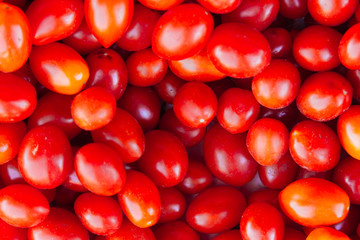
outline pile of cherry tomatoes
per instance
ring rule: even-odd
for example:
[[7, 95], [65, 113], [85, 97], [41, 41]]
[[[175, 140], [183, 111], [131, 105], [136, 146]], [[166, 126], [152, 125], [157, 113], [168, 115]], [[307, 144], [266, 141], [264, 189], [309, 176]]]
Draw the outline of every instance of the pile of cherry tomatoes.
[[360, 240], [360, 90], [360, 8], [357, 0], [64, 0], [0, 0], [0, 240], [196, 240]]

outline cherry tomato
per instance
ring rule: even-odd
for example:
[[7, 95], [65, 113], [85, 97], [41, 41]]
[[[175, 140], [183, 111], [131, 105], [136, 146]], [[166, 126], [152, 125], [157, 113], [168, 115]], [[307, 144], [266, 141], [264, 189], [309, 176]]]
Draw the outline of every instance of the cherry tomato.
[[184, 196], [180, 191], [175, 188], [159, 188], [160, 199], [161, 203], [161, 214], [158, 222], [161, 223], [170, 222], [178, 219], [184, 214], [186, 207], [186, 200]]
[[332, 227], [336, 230], [340, 231], [348, 235], [350, 235], [354, 232], [355, 232], [359, 222], [360, 218], [360, 207], [357, 205], [352, 205], [350, 206], [351, 210], [347, 216], [344, 220], [338, 223], [331, 226]]
[[0, 3], [0, 24], [1, 32], [0, 47], [1, 45], [0, 54], [0, 72], [12, 72], [17, 70], [21, 68], [25, 63], [29, 57], [31, 50], [32, 40], [30, 34], [30, 26], [27, 18], [23, 11], [13, 5], [4, 3]]
[[31, 185], [40, 188], [50, 189], [59, 186], [64, 181], [71, 170], [71, 167], [73, 163], [73, 158], [70, 144], [65, 134], [57, 127], [48, 125], [33, 128], [27, 133], [23, 139], [19, 149], [18, 160], [19, 169], [25, 180]]
[[0, 178], [3, 184], [6, 186], [14, 184], [27, 184], [23, 177], [22, 176], [18, 168], [18, 163], [16, 159], [17, 158], [15, 158], [1, 165], [0, 166]]
[[132, 223], [138, 227], [142, 228], [146, 228], [152, 226], [157, 223], [159, 219], [161, 210], [160, 209], [161, 205], [159, 192], [154, 183], [145, 175], [140, 172], [133, 170], [128, 170], [127, 175], [126, 183], [122, 191], [118, 195], [118, 199], [120, 204], [123, 211], [127, 217]]
[[310, 233], [306, 239], [309, 240], [350, 240], [350, 238], [345, 234], [332, 228], [328, 227], [322, 227], [314, 230]]
[[214, 27], [214, 20], [209, 12], [199, 5], [190, 3], [191, 4], [184, 4], [171, 8], [161, 16], [155, 26], [152, 37], [152, 49], [155, 54], [162, 58], [170, 60], [181, 60], [190, 57], [194, 55], [204, 48], [211, 34]]
[[264, 37], [265, 36], [269, 43], [271, 50], [271, 56], [273, 59], [276, 58], [285, 58], [289, 56], [292, 50], [292, 39], [289, 32], [286, 29], [282, 28], [267, 28], [263, 33]]
[[105, 238], [108, 240], [140, 240], [138, 239], [145, 240], [155, 240], [155, 237], [153, 233], [150, 228], [140, 228], [131, 223], [128, 219], [124, 218], [122, 223], [119, 229], [116, 233], [109, 235]]
[[263, 71], [266, 66], [270, 64], [271, 52], [269, 44], [263, 35], [249, 26], [241, 23], [225, 23], [216, 27], [208, 43], [207, 48], [208, 56], [216, 68], [221, 72], [229, 76], [236, 78], [243, 78], [252, 77]]
[[88, 233], [81, 223], [74, 214], [66, 210], [61, 208], [54, 207], [50, 209], [48, 217], [41, 223], [33, 227], [28, 229], [28, 236], [29, 240], [57, 239], [67, 239], [88, 240], [89, 238]]
[[284, 239], [289, 240], [306, 240], [306, 238], [305, 234], [300, 231], [297, 230], [293, 228], [287, 227], [285, 229]]
[[222, 233], [221, 233], [212, 239], [215, 240], [238, 240], [242, 239], [241, 235], [239, 231], [240, 230], [228, 230], [230, 231], [225, 231]]
[[284, 238], [284, 230], [285, 228], [283, 219], [279, 211], [274, 207], [269, 204], [265, 203], [253, 203], [246, 208], [241, 218], [240, 227], [240, 231], [243, 239], [246, 240], [258, 239], [269, 240], [280, 240]]
[[185, 223], [180, 221], [173, 221], [175, 222], [171, 222], [163, 224], [159, 226], [155, 229], [154, 233], [156, 240], [166, 240], [170, 239], [177, 240], [200, 240], [200, 236], [192, 229]]
[[0, 228], [1, 236], [3, 240], [27, 240], [27, 229], [25, 228], [18, 228], [10, 225], [0, 219]]
[[301, 87], [298, 95], [296, 101], [299, 111], [308, 118], [318, 121], [328, 121], [334, 119], [350, 107], [352, 99], [352, 88], [349, 82], [339, 74], [334, 72], [321, 72], [319, 73], [315, 73], [305, 80]]
[[305, 17], [308, 11], [307, 4], [307, 0], [279, 0], [279, 14], [280, 14], [285, 17], [291, 19], [296, 19], [300, 18]]
[[346, 73], [346, 77], [348, 81], [349, 81], [352, 86], [353, 90], [353, 99], [358, 105], [360, 102], [360, 70], [350, 70], [348, 69]]
[[349, 198], [345, 191], [330, 181], [318, 178], [308, 178], [304, 179], [298, 180], [290, 184], [279, 193], [279, 200], [282, 210], [294, 221], [304, 226], [314, 227], [334, 224], [342, 221], [348, 215], [350, 204]]
[[296, 124], [299, 118], [300, 114], [296, 105], [296, 104], [295, 100], [294, 102], [287, 106], [287, 107], [279, 109], [271, 109], [263, 107], [260, 108], [259, 119], [264, 118], [271, 118], [279, 120], [282, 122], [290, 129]]
[[67, 37], [74, 33], [80, 25], [83, 18], [83, 2], [80, 0], [59, 0], [55, 1], [41, 0], [34, 0], [29, 6], [26, 11], [26, 14], [30, 24], [32, 31], [33, 45], [42, 45], [57, 41]]
[[63, 186], [69, 190], [76, 192], [86, 192], [88, 191], [83, 185], [80, 181], [76, 174], [76, 172], [74, 167], [68, 176], [62, 184], [62, 186]]
[[14, 123], [0, 123], [0, 165], [5, 163], [9, 161], [15, 157], [18, 153], [20, 145], [21, 142], [27, 131], [27, 128], [25, 123], [21, 121], [20, 122]]
[[167, 71], [166, 75], [163, 78], [159, 83], [153, 86], [157, 94], [161, 99], [162, 100], [167, 103], [172, 104], [174, 98], [181, 87], [181, 86], [185, 84], [186, 82], [180, 78], [174, 75], [171, 71]]
[[359, 23], [346, 30], [345, 34], [342, 37], [340, 41], [338, 50], [339, 58], [341, 62], [346, 68], [350, 69], [355, 70], [360, 68], [360, 54], [357, 50], [360, 45], [360, 37], [359, 32], [360, 28], [360, 24]]
[[103, 144], [97, 143], [91, 143], [86, 145], [85, 145], [79, 149], [75, 156], [75, 170], [78, 177], [82, 184], [90, 191], [96, 194], [106, 196], [111, 196], [120, 192], [123, 188], [125, 184], [126, 174], [121, 158], [113, 149]]
[[219, 99], [222, 94], [227, 90], [231, 88], [235, 87], [235, 85], [233, 81], [229, 78], [225, 78], [225, 79], [214, 81], [208, 82], [206, 83], [214, 92], [218, 99]]
[[198, 4], [199, 3], [205, 8], [209, 11], [218, 14], [223, 14], [231, 12], [235, 10], [243, 1], [244, 0], [219, 0], [221, 1], [215, 0], [198, 0]]
[[29, 59], [32, 72], [40, 83], [50, 90], [61, 94], [72, 95], [78, 93], [85, 85], [89, 77], [89, 69], [83, 58], [74, 50], [65, 44], [57, 43], [51, 43], [46, 45], [35, 47], [33, 48]]
[[131, 0], [116, 0], [110, 1], [100, 0], [84, 0], [84, 7], [85, 17], [90, 30], [102, 45], [106, 48], [110, 47], [114, 43], [123, 35], [130, 24], [133, 15], [134, 7], [134, 2]]
[[161, 10], [166, 10], [173, 7], [181, 4], [184, 0], [140, 0], [139, 2], [145, 6], [152, 9]]
[[195, 197], [195, 199], [190, 203], [186, 212], [186, 220], [189, 225], [196, 230], [203, 233], [216, 233], [231, 229], [233, 227], [239, 224], [241, 216], [246, 207], [246, 200], [242, 193], [233, 187], [223, 186], [208, 188]]

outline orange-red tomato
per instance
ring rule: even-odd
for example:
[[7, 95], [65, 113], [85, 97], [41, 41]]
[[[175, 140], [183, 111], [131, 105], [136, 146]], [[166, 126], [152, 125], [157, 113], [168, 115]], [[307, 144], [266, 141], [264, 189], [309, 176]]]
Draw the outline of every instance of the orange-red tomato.
[[312, 231], [311, 232], [306, 239], [307, 240], [350, 240], [350, 239], [347, 235], [342, 232], [329, 227], [320, 227], [322, 228], [318, 228]]

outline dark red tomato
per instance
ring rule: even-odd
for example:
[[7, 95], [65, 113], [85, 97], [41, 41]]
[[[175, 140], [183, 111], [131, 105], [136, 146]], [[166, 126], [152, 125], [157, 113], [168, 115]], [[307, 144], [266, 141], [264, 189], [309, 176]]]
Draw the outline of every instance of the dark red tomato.
[[81, 130], [75, 123], [71, 115], [71, 104], [74, 97], [50, 92], [45, 95], [39, 99], [35, 111], [28, 120], [28, 125], [30, 129], [39, 126], [43, 125], [48, 124], [54, 125], [60, 128], [66, 135], [70, 140], [79, 134]]
[[75, 192], [66, 188], [62, 185], [56, 188], [56, 192], [55, 201], [58, 206], [62, 206], [67, 209], [73, 212], [73, 207], [74, 202], [76, 199], [80, 194], [79, 192]]
[[247, 25], [239, 23], [225, 23], [227, 24], [222, 24], [216, 27], [207, 45], [207, 51], [210, 59], [217, 69], [221, 72], [229, 76], [236, 78], [242, 78], [253, 77], [262, 71], [266, 66], [270, 64], [271, 54], [271, 50], [268, 42], [262, 34]]
[[152, 226], [158, 222], [160, 216], [161, 210], [160, 196], [157, 188], [153, 182], [147, 176], [140, 172], [133, 170], [128, 170], [127, 173], [126, 183], [123, 189], [118, 195], [118, 200], [120, 204], [122, 209], [126, 216], [132, 223], [138, 227], [142, 228], [146, 228]]
[[1, 165], [0, 166], [0, 178], [3, 184], [6, 186], [14, 184], [26, 184], [26, 182], [23, 178], [18, 168], [18, 161], [17, 163], [16, 159], [13, 159]]
[[106, 240], [155, 240], [155, 237], [153, 233], [150, 228], [140, 228], [131, 223], [128, 219], [124, 218], [122, 223], [118, 231], [115, 233], [111, 235], [106, 236]]
[[264, 202], [269, 204], [273, 206], [278, 209], [280, 209], [280, 206], [278, 200], [278, 195], [280, 192], [280, 191], [267, 188], [263, 188], [261, 189], [256, 191], [250, 194], [247, 200], [249, 205], [255, 203], [259, 203]]
[[16, 6], [20, 8], [24, 8], [24, 7], [27, 3], [29, 1], [25, 0], [4, 0], [4, 2], [9, 3]]
[[86, 192], [88, 191], [83, 185], [80, 181], [78, 177], [74, 168], [72, 170], [66, 179], [63, 183], [62, 186], [63, 186], [68, 189], [75, 192]]
[[354, 14], [359, 4], [357, 0], [345, 0], [347, 1], [339, 0], [329, 0], [325, 1], [319, 0], [308, 0], [308, 9], [312, 17], [319, 23], [323, 25], [334, 26], [344, 23], [347, 20]]
[[282, 28], [267, 28], [263, 33], [264, 37], [265, 36], [269, 43], [271, 50], [271, 55], [273, 59], [276, 58], [284, 58], [288, 57], [291, 53], [292, 49], [292, 39], [289, 32], [286, 29]]
[[84, 193], [77, 198], [74, 204], [74, 209], [76, 214], [85, 228], [87, 228], [89, 231], [98, 235], [107, 235], [115, 233], [119, 229], [121, 225], [123, 216], [121, 208], [117, 201], [110, 197], [105, 196], [101, 196], [91, 193]]
[[323, 172], [317, 172], [308, 170], [300, 167], [298, 170], [297, 177], [296, 177], [297, 179], [310, 178], [320, 178], [328, 180], [331, 180], [332, 172], [331, 170]]
[[252, 180], [256, 173], [258, 165], [251, 156], [246, 146], [246, 134], [232, 134], [225, 130], [220, 125], [216, 124], [206, 133], [203, 145], [204, 156], [207, 166], [214, 176], [226, 183], [233, 186], [240, 186]]
[[185, 147], [190, 147], [194, 146], [199, 143], [203, 138], [205, 135], [206, 129], [205, 127], [199, 128], [192, 128], [185, 125], [177, 118], [172, 108], [163, 114], [160, 120], [159, 129], [162, 129], [170, 132], [177, 136], [182, 142], [183, 143]]
[[186, 220], [189, 225], [196, 230], [203, 233], [216, 233], [231, 229], [232, 228], [239, 224], [241, 216], [246, 207], [246, 200], [242, 193], [233, 187], [225, 186], [220, 186], [216, 187], [208, 188], [195, 197], [195, 199], [190, 203], [186, 212]]
[[152, 34], [154, 28], [157, 22], [161, 15], [160, 12], [150, 9], [138, 3], [134, 4], [134, 11], [131, 23], [130, 24], [126, 31], [123, 35], [116, 43], [120, 48], [129, 51], [138, 51], [147, 48], [151, 46]]
[[360, 130], [358, 124], [360, 120], [360, 106], [356, 105], [352, 106], [339, 117], [337, 124], [337, 133], [341, 144], [345, 150], [348, 154], [356, 159], [360, 160], [360, 142], [356, 139], [360, 139]]
[[306, 239], [309, 240], [350, 240], [350, 239], [347, 235], [342, 232], [329, 227], [321, 227], [311, 231], [311, 232]]
[[275, 119], [267, 118], [263, 118], [258, 120], [252, 125], [247, 134], [246, 140], [246, 144], [249, 152], [255, 160], [261, 165], [265, 166], [269, 166], [275, 164], [285, 155], [288, 150], [289, 146], [289, 133], [285, 125], [280, 121]]
[[283, 16], [290, 19], [296, 19], [300, 18], [305, 17], [308, 11], [307, 6], [307, 0], [279, 0], [279, 13]]
[[242, 237], [239, 231], [240, 230], [228, 230], [230, 231], [226, 231], [221, 233], [212, 239], [215, 240], [242, 240]]
[[306, 240], [306, 237], [304, 233], [300, 231], [290, 227], [286, 227], [285, 230], [284, 239], [287, 240]]
[[114, 43], [124, 34], [130, 24], [133, 15], [134, 7], [134, 2], [131, 0], [115, 0], [111, 1], [85, 0], [84, 3], [84, 7], [85, 17], [90, 30], [102, 45], [106, 48], [110, 47]]
[[163, 78], [158, 84], [154, 85], [154, 88], [157, 94], [161, 99], [162, 100], [167, 103], [172, 104], [174, 98], [181, 87], [181, 86], [185, 84], [186, 82], [180, 78], [174, 75], [171, 71], [167, 71], [166, 75]]
[[184, 213], [186, 208], [186, 200], [184, 196], [180, 191], [175, 188], [159, 188], [159, 191], [161, 203], [161, 214], [158, 222], [160, 223], [169, 222], [179, 219]]
[[166, 10], [173, 7], [177, 5], [179, 5], [185, 0], [140, 0], [139, 2], [143, 5], [149, 8], [159, 10]]
[[333, 182], [337, 184], [339, 186], [346, 191], [349, 196], [351, 203], [356, 204], [360, 204], [360, 181], [359, 177], [360, 171], [360, 161], [351, 157], [347, 157], [341, 161], [340, 162], [336, 167], [334, 170], [333, 175]]
[[199, 3], [205, 8], [209, 11], [213, 13], [219, 14], [223, 14], [228, 13], [233, 11], [241, 4], [243, 0], [202, 0], [198, 0], [198, 4]]
[[142, 155], [145, 149], [145, 139], [144, 134], [139, 124], [134, 117], [133, 117], [127, 112], [123, 110], [118, 108], [113, 119], [110, 123], [103, 127], [99, 129], [92, 131], [91, 135], [94, 142], [103, 143], [115, 149], [122, 158], [123, 162], [128, 163], [133, 162], [139, 159]]
[[123, 60], [119, 54], [113, 50], [109, 49], [100, 49], [93, 52], [87, 56], [86, 61], [88, 65], [90, 70], [90, 74], [89, 79], [86, 85], [87, 88], [95, 86], [99, 86], [104, 88], [114, 95], [115, 99], [118, 100], [122, 96], [125, 91], [128, 81], [128, 76], [125, 62]]
[[183, 179], [188, 168], [188, 158], [186, 150], [183, 144], [175, 135], [163, 130], [154, 130], [145, 134], [145, 151], [142, 157], [137, 161], [140, 168], [157, 186], [166, 187], [171, 187], [180, 183]]
[[0, 19], [1, 35], [0, 44], [1, 48], [0, 53], [0, 72], [12, 72], [17, 70], [23, 66], [29, 57], [31, 49], [32, 44], [32, 40], [30, 34], [30, 26], [28, 20], [26, 16], [22, 10], [10, 4], [0, 3]]
[[198, 53], [190, 57], [186, 58], [182, 60], [173, 61], [169, 61], [169, 66], [172, 72], [182, 79], [189, 81], [199, 81], [204, 82], [213, 81], [221, 79], [225, 77], [225, 75], [215, 68], [213, 64], [210, 60], [208, 56], [205, 48]]
[[232, 22], [238, 22], [243, 23], [249, 25], [253, 27], [259, 31], [262, 31], [269, 27], [276, 17], [278, 13], [279, 9], [279, 0], [243, 0], [239, 7], [230, 13], [222, 15], [222, 19], [223, 23]]
[[[37, 96], [35, 88], [31, 84], [25, 80], [15, 75], [6, 73], [0, 73], [0, 123], [5, 123], [18, 122], [23, 120], [29, 117], [34, 111], [36, 107], [37, 101]], [[1, 3], [0, 6], [1, 9]]]
[[90, 31], [86, 22], [85, 18], [84, 17], [80, 25], [73, 34], [72, 34], [68, 37], [62, 40], [62, 42], [68, 45], [74, 49], [79, 53], [85, 55], [90, 53], [96, 50], [97, 49], [101, 48], [101, 45], [96, 38]]
[[271, 109], [263, 107], [260, 108], [259, 119], [264, 118], [271, 118], [279, 120], [285, 124], [288, 128], [289, 129], [291, 129], [294, 125], [298, 121], [300, 113], [299, 112], [296, 105], [295, 101], [288, 106], [284, 108], [278, 109]]
[[70, 144], [66, 136], [59, 128], [49, 125], [43, 126], [35, 127], [26, 134], [22, 141], [18, 156], [18, 161], [19, 169], [26, 182], [38, 188], [50, 189], [59, 186], [64, 181], [71, 170], [73, 162], [73, 157]]
[[27, 228], [32, 227], [44, 221], [48, 215], [50, 210], [48, 201], [42, 193], [30, 186], [22, 184], [14, 184], [1, 189], [0, 192], [0, 218], [8, 224], [16, 227]]
[[350, 69], [355, 70], [360, 68], [360, 51], [359, 53], [358, 48], [360, 45], [360, 35], [359, 33], [360, 29], [360, 25], [359, 23], [346, 30], [345, 34], [343, 35], [339, 44], [338, 52], [340, 61], [346, 68]]
[[357, 205], [352, 205], [350, 206], [351, 210], [347, 216], [344, 220], [336, 224], [331, 226], [332, 227], [337, 230], [342, 232], [348, 235], [350, 235], [354, 232], [356, 232], [356, 229], [358, 225], [360, 218], [360, 207]]
[[21, 68], [14, 72], [12, 72], [13, 74], [18, 76], [24, 79], [33, 85], [38, 91], [39, 86], [38, 82], [32, 72], [30, 67], [29, 62], [26, 62]]
[[350, 83], [352, 85], [353, 91], [353, 99], [358, 105], [360, 102], [360, 70], [352, 70], [348, 69], [346, 73], [346, 78]]
[[273, 109], [278, 109], [283, 108], [291, 104], [295, 99], [299, 91], [300, 87], [301, 80], [299, 72], [295, 66], [291, 63], [285, 60], [273, 60], [270, 64], [265, 70], [254, 77], [252, 83], [252, 91], [257, 101], [262, 105], [268, 108]]
[[333, 130], [325, 124], [313, 121], [307, 120], [299, 123], [291, 130], [289, 142], [289, 148], [291, 155], [296, 163], [307, 170], [323, 172], [334, 168], [340, 159], [341, 146], [337, 137]]
[[337, 117], [350, 107], [352, 99], [352, 92], [353, 92], [351, 84], [340, 74], [333, 72], [322, 72], [318, 73], [315, 73], [305, 80], [301, 87], [298, 95], [296, 101], [299, 111], [308, 118], [318, 121], [328, 121]]
[[260, 108], [259, 104], [254, 97], [251, 91], [246, 90], [238, 88], [231, 88], [226, 91], [220, 96], [218, 105], [217, 118], [219, 124], [229, 132], [234, 134], [237, 133], [241, 133], [247, 131], [257, 118], [259, 114]]
[[318, 25], [314, 25], [306, 28], [299, 33], [295, 38], [293, 44], [293, 55], [297, 63], [302, 67], [308, 70], [315, 71], [327, 71], [332, 69], [338, 66], [340, 62], [338, 55], [338, 48], [342, 35], [338, 32], [330, 27]]
[[217, 108], [217, 100], [216, 96], [210, 87], [205, 84], [201, 82], [189, 82], [182, 86], [179, 90], [174, 99], [173, 104], [174, 112], [177, 117], [184, 125], [195, 128], [199, 128], [207, 126], [212, 120], [215, 117]]
[[57, 41], [67, 37], [74, 33], [80, 25], [84, 15], [83, 8], [83, 2], [80, 0], [59, 0], [55, 1], [41, 0], [34, 0], [26, 10], [26, 14], [30, 24], [32, 31], [33, 45], [42, 45]]
[[286, 153], [277, 163], [270, 166], [260, 166], [258, 170], [259, 176], [261, 180], [264, 185], [270, 188], [277, 189], [282, 189], [292, 182], [295, 178], [297, 174], [298, 170], [298, 166], [291, 157], [289, 153]]
[[212, 176], [210, 172], [206, 166], [202, 162], [198, 161], [189, 161], [189, 166], [184, 178], [181, 183], [178, 184], [177, 187], [180, 191], [186, 194], [195, 194], [200, 192], [210, 186], [212, 182]]
[[155, 229], [154, 233], [156, 240], [166, 240], [170, 239], [175, 240], [200, 240], [200, 236], [191, 228], [185, 223], [181, 221], [173, 221], [175, 222], [171, 222], [163, 224], [159, 226]]
[[168, 67], [167, 61], [155, 55], [151, 49], [145, 49], [132, 53], [134, 54], [130, 55], [126, 62], [128, 73], [129, 79], [129, 83], [135, 86], [145, 87], [154, 85], [160, 82], [166, 74]]
[[345, 219], [349, 211], [350, 203], [349, 198], [345, 191], [335, 184], [326, 180], [318, 178], [307, 178], [298, 180], [288, 185], [279, 195], [279, 199], [280, 205], [285, 214], [291, 218], [294, 221], [304, 226], [314, 227], [334, 224], [340, 222]]
[[4, 240], [27, 240], [27, 229], [25, 228], [18, 228], [10, 225], [0, 219], [0, 226], [1, 238]]
[[155, 54], [162, 58], [170, 60], [181, 60], [190, 57], [194, 55], [204, 48], [214, 28], [214, 20], [209, 12], [199, 5], [190, 3], [191, 4], [184, 4], [171, 8], [161, 16], [155, 26], [152, 37], [152, 48]]
[[34, 227], [28, 229], [28, 236], [29, 240], [57, 239], [67, 239], [88, 240], [89, 238], [88, 233], [81, 223], [74, 214], [64, 209], [54, 207], [50, 209], [48, 217], [41, 223]]
[[90, 143], [80, 148], [75, 156], [75, 170], [78, 177], [82, 184], [90, 191], [96, 194], [106, 196], [111, 196], [120, 192], [123, 188], [125, 184], [126, 174], [122, 160], [118, 154], [111, 148], [103, 144], [97, 143]]
[[20, 122], [14, 123], [0, 123], [0, 165], [5, 163], [9, 161], [15, 157], [18, 153], [20, 145], [21, 142], [27, 131], [27, 128], [25, 123], [21, 121]]
[[72, 102], [71, 107], [71, 114], [74, 121], [76, 125], [82, 129], [87, 130], [95, 130], [105, 126], [114, 118], [116, 110], [116, 102], [115, 98], [109, 91], [104, 88], [100, 87], [92, 87], [87, 89], [76, 95]]
[[285, 228], [283, 219], [279, 211], [274, 207], [267, 203], [254, 203], [248, 206], [245, 210], [241, 218], [240, 227], [240, 231], [243, 239], [246, 240], [260, 239], [265, 240], [280, 240], [284, 239], [284, 232]]
[[42, 46], [34, 47], [32, 50], [29, 60], [31, 69], [37, 80], [43, 85], [50, 90], [61, 94], [72, 95], [77, 93], [83, 89], [89, 77], [89, 69], [84, 59], [73, 49], [67, 45], [56, 42]]
[[229, 78], [225, 78], [225, 79], [214, 81], [208, 82], [206, 83], [214, 92], [218, 99], [219, 99], [222, 94], [227, 90], [231, 88], [235, 87], [235, 85], [233, 81]]
[[159, 121], [160, 115], [161, 105], [160, 100], [154, 90], [148, 87], [136, 87], [128, 86], [124, 94], [118, 102], [119, 107], [125, 110], [133, 116], [139, 123], [142, 128], [145, 132], [151, 130], [157, 126]]

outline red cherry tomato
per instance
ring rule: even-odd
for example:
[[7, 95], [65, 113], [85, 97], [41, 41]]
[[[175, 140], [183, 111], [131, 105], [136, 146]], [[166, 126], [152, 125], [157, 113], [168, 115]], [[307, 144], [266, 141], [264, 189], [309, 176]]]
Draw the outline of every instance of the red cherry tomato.
[[239, 230], [228, 230], [230, 231], [225, 231], [221, 233], [212, 239], [215, 240], [241, 240], [242, 238], [240, 233]]
[[200, 240], [200, 236], [192, 229], [185, 223], [180, 221], [173, 221], [175, 222], [171, 222], [163, 224], [159, 226], [155, 229], [154, 233], [156, 240], [180, 239], [193, 240]]
[[306, 238], [305, 234], [300, 231], [297, 230], [293, 228], [287, 227], [285, 229], [284, 239], [289, 240], [306, 240]]
[[27, 240], [27, 229], [25, 228], [18, 228], [10, 225], [0, 219], [0, 228], [1, 236], [3, 240]]
[[52, 207], [48, 216], [41, 224], [28, 229], [28, 236], [29, 240], [57, 239], [67, 239], [88, 240], [89, 238], [88, 233], [81, 223], [74, 214], [62, 208]]
[[149, 8], [155, 9], [158, 10], [166, 10], [182, 3], [185, 0], [140, 0], [139, 2], [145, 6]]
[[214, 25], [214, 21], [210, 13], [199, 5], [190, 3], [192, 4], [183, 4], [172, 8], [162, 15], [155, 26], [152, 37], [152, 49], [155, 54], [162, 58], [170, 60], [181, 60], [190, 57], [194, 55], [204, 48], [212, 32]]
[[279, 195], [279, 200], [282, 210], [294, 221], [304, 226], [314, 227], [334, 224], [342, 221], [348, 215], [350, 204], [349, 198], [345, 191], [330, 181], [318, 178], [308, 178], [299, 180], [298, 180], [288, 185]]
[[97, 0], [84, 0], [84, 11], [86, 20], [90, 30], [102, 45], [106, 48], [110, 47], [114, 43], [123, 35], [130, 24], [133, 15], [134, 7], [134, 2], [131, 0], [115, 0], [111, 1]]
[[360, 102], [360, 70], [352, 70], [348, 69], [346, 73], [346, 77], [348, 81], [349, 81], [352, 86], [353, 90], [353, 99], [358, 105]]
[[217, 100], [216, 96], [209, 86], [203, 83], [199, 82], [189, 82], [182, 86], [176, 95], [173, 102], [174, 112], [177, 117], [184, 125], [195, 128], [199, 128], [207, 126], [215, 116], [217, 108]]
[[26, 14], [30, 24], [32, 31], [33, 45], [42, 45], [57, 41], [67, 37], [74, 33], [80, 25], [83, 18], [83, 2], [80, 0], [59, 0], [55, 1], [41, 0], [34, 0], [29, 6], [26, 11]]
[[90, 231], [98, 235], [107, 235], [115, 233], [120, 227], [122, 222], [122, 212], [120, 207], [118, 203], [113, 198], [105, 196], [101, 196], [91, 193], [84, 193], [77, 198], [74, 204], [74, 209], [76, 214], [84, 226]]
[[78, 177], [74, 168], [72, 170], [66, 179], [63, 183], [62, 186], [63, 186], [69, 190], [73, 191], [74, 192], [86, 192], [89, 190], [87, 189], [86, 189], [80, 181]]
[[296, 19], [300, 18], [305, 17], [308, 11], [307, 4], [307, 0], [279, 0], [279, 14], [280, 14], [285, 17], [291, 19]]
[[174, 75], [171, 71], [167, 71], [167, 73], [159, 83], [153, 86], [157, 94], [161, 99], [162, 100], [167, 103], [172, 104], [174, 98], [181, 87], [181, 86], [185, 84], [186, 82], [180, 78]]
[[0, 123], [0, 141], [1, 145], [0, 150], [0, 165], [5, 163], [9, 161], [15, 157], [18, 153], [20, 145], [21, 142], [27, 131], [27, 128], [25, 123], [21, 121], [20, 122], [14, 123]]
[[49, 125], [43, 126], [35, 127], [26, 134], [22, 141], [18, 156], [19, 169], [24, 178], [29, 184], [39, 188], [51, 189], [60, 185], [64, 181], [71, 170], [71, 166], [73, 163], [73, 158], [70, 144], [66, 136], [59, 128]]
[[356, 24], [350, 28], [346, 30], [345, 34], [343, 35], [339, 44], [338, 52], [340, 61], [346, 68], [350, 69], [355, 70], [360, 68], [360, 53], [356, 50], [358, 50], [358, 46], [360, 46], [360, 33], [359, 35], [360, 28], [360, 24]]
[[350, 238], [345, 234], [332, 228], [328, 227], [320, 227], [322, 228], [318, 228], [312, 231], [311, 232], [306, 239], [307, 240], [350, 240]]
[[301, 87], [298, 95], [296, 101], [299, 111], [308, 118], [318, 121], [328, 121], [334, 119], [350, 107], [352, 99], [352, 88], [349, 82], [339, 74], [334, 72], [321, 72], [319, 73], [315, 73], [305, 80]]
[[271, 52], [269, 44], [263, 35], [249, 26], [241, 23], [225, 23], [227, 24], [222, 24], [216, 27], [208, 43], [207, 48], [208, 56], [217, 69], [221, 72], [229, 76], [236, 78], [243, 78], [252, 77], [263, 71], [266, 66], [269, 65], [271, 57]]
[[267, 240], [279, 240], [284, 239], [284, 230], [285, 228], [283, 219], [279, 211], [274, 207], [269, 204], [265, 203], [253, 203], [246, 208], [241, 218], [240, 227], [240, 231], [243, 239], [246, 240], [260, 239]]
[[72, 95], [78, 93], [85, 85], [89, 77], [89, 69], [83, 58], [74, 50], [65, 44], [57, 43], [52, 43], [42, 46], [34, 47], [29, 58], [31, 69], [37, 80], [43, 85], [50, 90], [61, 94]]
[[241, 4], [243, 0], [219, 0], [221, 1], [215, 0], [198, 0], [198, 4], [199, 3], [205, 8], [209, 11], [218, 14], [223, 14], [228, 13], [233, 11]]
[[121, 158], [113, 149], [103, 144], [97, 143], [90, 143], [80, 148], [75, 156], [75, 170], [78, 177], [82, 184], [90, 191], [96, 194], [106, 196], [111, 196], [120, 192], [123, 188], [125, 184], [126, 174]]
[[127, 217], [132, 223], [138, 227], [142, 228], [146, 228], [152, 226], [158, 222], [160, 215], [161, 210], [160, 209], [161, 205], [159, 192], [154, 183], [145, 175], [140, 172], [133, 170], [128, 170], [127, 175], [126, 183], [122, 191], [118, 195], [118, 199], [120, 204], [123, 211]]
[[23, 177], [22, 176], [18, 168], [18, 163], [16, 159], [13, 159], [1, 165], [0, 166], [0, 178], [3, 184], [6, 186], [14, 184], [27, 184]]
[[29, 57], [31, 49], [32, 41], [30, 34], [30, 26], [27, 18], [23, 11], [16, 7], [12, 5], [4, 3], [0, 3], [0, 24], [1, 32], [0, 47], [1, 45], [0, 54], [0, 72], [12, 72], [17, 70], [21, 68], [25, 63]]
[[138, 239], [145, 240], [155, 240], [155, 237], [153, 233], [150, 228], [140, 228], [131, 223], [128, 219], [124, 218], [122, 223], [119, 229], [116, 233], [106, 236], [106, 240], [140, 240]]
[[276, 58], [285, 58], [289, 56], [292, 50], [292, 39], [289, 32], [283, 28], [267, 28], [263, 33], [264, 37], [265, 36], [269, 43], [271, 50], [271, 55], [273, 59]]
[[186, 200], [184, 196], [180, 191], [175, 188], [159, 188], [160, 199], [161, 203], [161, 212], [160, 217], [158, 222], [161, 223], [170, 222], [179, 219], [184, 214], [186, 207]]
[[186, 212], [186, 220], [189, 225], [196, 230], [203, 233], [216, 233], [231, 229], [233, 227], [239, 224], [241, 216], [246, 207], [246, 201], [241, 192], [234, 188], [226, 186], [220, 186], [216, 187], [208, 188], [195, 197], [195, 199], [190, 203]]

